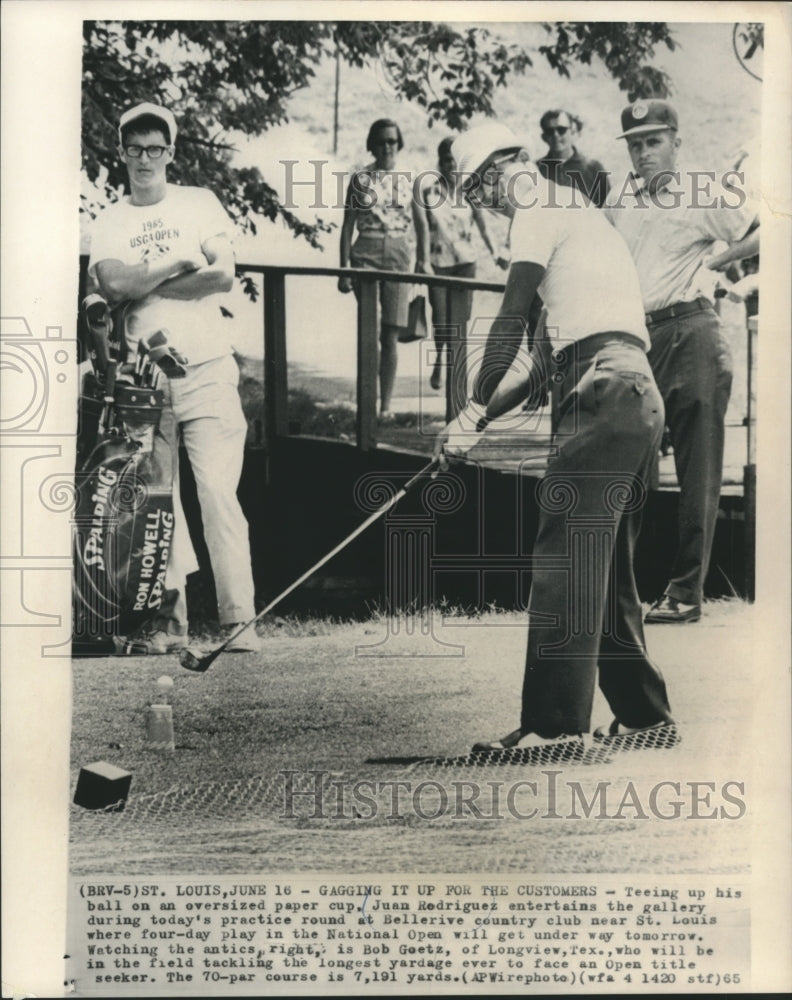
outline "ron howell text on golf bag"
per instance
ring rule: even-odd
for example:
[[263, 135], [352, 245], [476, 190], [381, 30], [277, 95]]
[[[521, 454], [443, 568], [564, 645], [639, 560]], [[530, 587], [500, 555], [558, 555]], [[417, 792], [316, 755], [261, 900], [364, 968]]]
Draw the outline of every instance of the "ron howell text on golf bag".
[[[156, 349], [140, 341], [134, 361], [130, 361], [123, 326], [123, 307], [112, 312], [101, 296], [89, 295], [82, 305], [92, 370], [83, 375], [77, 450], [73, 599], [73, 641], [76, 647], [99, 651], [112, 644], [112, 636], [126, 634], [146, 622], [161, 604], [173, 528], [173, 469], [170, 448], [158, 429], [164, 394], [155, 386], [165, 367], [158, 364]], [[167, 375], [178, 377], [178, 365], [169, 354]]]

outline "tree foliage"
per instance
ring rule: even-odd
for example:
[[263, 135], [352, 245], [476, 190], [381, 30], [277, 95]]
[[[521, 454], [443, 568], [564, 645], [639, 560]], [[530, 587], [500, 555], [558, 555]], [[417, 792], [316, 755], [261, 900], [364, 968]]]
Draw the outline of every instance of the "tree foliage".
[[561, 75], [568, 77], [570, 66], [575, 63], [589, 65], [596, 59], [602, 62], [631, 101], [644, 98], [669, 96], [672, 82], [665, 72], [647, 65], [645, 61], [653, 56], [656, 44], [663, 43], [671, 50], [676, 46], [666, 23], [587, 22], [583, 23], [559, 22], [544, 25], [552, 41], [538, 49]]
[[[255, 137], [288, 120], [289, 97], [310, 83], [323, 60], [337, 53], [348, 66], [379, 65], [397, 96], [425, 109], [428, 123], [442, 123], [452, 130], [462, 130], [473, 114], [492, 115], [495, 90], [533, 66], [527, 51], [517, 44], [506, 44], [485, 27], [426, 22], [150, 21], [84, 22], [83, 69], [82, 163], [88, 179], [112, 191], [127, 182], [117, 156], [117, 119], [124, 109], [144, 100], [168, 105], [178, 117], [180, 154], [170, 169], [173, 178], [182, 183], [214, 187], [241, 228], [255, 232], [257, 215], [282, 223], [317, 247], [325, 224], [306, 224], [285, 207], [257, 168], [235, 168], [228, 133], [240, 130]], [[666, 94], [668, 82], [664, 74], [645, 65], [659, 43], [675, 47], [666, 23], [561, 23], [545, 24], [548, 40], [538, 51], [564, 77], [574, 64], [600, 60], [630, 97]]]

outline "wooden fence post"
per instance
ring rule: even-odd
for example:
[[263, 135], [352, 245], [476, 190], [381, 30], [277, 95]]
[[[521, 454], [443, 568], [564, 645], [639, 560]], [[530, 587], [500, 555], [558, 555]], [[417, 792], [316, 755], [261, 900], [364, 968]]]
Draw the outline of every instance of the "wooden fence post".
[[357, 336], [357, 444], [360, 449], [366, 451], [376, 447], [377, 439], [377, 392], [378, 370], [378, 337], [377, 304], [378, 284], [375, 279], [359, 278]]
[[467, 334], [468, 300], [469, 292], [465, 289], [449, 287], [446, 291], [447, 297], [447, 314], [449, 326], [449, 363], [446, 381], [446, 422], [454, 419], [467, 402]]
[[266, 269], [264, 273], [263, 305], [264, 323], [264, 395], [265, 441], [269, 464], [272, 459], [273, 447], [277, 438], [288, 434], [288, 385], [286, 339], [285, 292], [285, 277], [284, 272]]

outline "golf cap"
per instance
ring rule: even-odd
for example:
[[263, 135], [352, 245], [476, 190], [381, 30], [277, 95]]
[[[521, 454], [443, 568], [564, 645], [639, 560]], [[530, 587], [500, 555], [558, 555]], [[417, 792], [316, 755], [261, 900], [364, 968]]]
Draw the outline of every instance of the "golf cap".
[[676, 131], [678, 127], [678, 118], [675, 109], [667, 102], [663, 100], [651, 99], [653, 100], [637, 100], [623, 110], [621, 114], [621, 124], [623, 131], [617, 138], [625, 138], [631, 135], [666, 129]]
[[458, 136], [453, 142], [452, 153], [457, 165], [457, 172], [465, 178], [477, 172], [486, 161], [499, 153], [516, 152], [524, 147], [517, 137], [507, 126], [497, 123], [487, 123], [472, 128]]
[[119, 139], [121, 135], [121, 130], [129, 123], [144, 116], [152, 116], [163, 122], [168, 128], [171, 145], [175, 142], [177, 127], [175, 119], [171, 111], [159, 105], [148, 102], [144, 102], [124, 112], [119, 120]]

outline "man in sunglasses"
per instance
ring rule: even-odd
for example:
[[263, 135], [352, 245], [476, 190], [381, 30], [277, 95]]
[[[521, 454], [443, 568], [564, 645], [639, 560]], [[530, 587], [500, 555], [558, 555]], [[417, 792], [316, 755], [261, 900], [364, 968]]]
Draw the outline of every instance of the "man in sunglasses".
[[608, 175], [600, 161], [582, 156], [575, 144], [582, 127], [580, 119], [561, 109], [552, 109], [545, 112], [540, 119], [542, 137], [548, 146], [547, 154], [536, 161], [541, 175], [559, 185], [577, 188], [594, 204], [600, 208], [605, 202], [609, 191]]
[[[642, 746], [670, 746], [678, 739], [660, 672], [647, 656], [633, 560], [649, 473], [663, 431], [663, 405], [646, 356], [649, 343], [636, 271], [625, 243], [598, 209], [541, 177], [514, 135], [501, 124], [487, 124], [469, 130], [454, 141], [453, 154], [470, 193], [491, 211], [509, 218], [512, 259], [502, 303], [490, 330], [470, 403], [438, 438], [435, 455], [463, 457], [476, 445], [490, 421], [514, 409], [504, 430], [514, 435], [514, 421], [528, 420], [518, 408], [526, 398], [536, 399], [541, 383], [551, 381], [559, 395], [552, 450], [545, 477], [535, 487], [539, 524], [533, 552], [528, 638], [519, 727], [500, 739], [475, 744], [474, 753], [530, 748], [546, 740], [572, 742], [571, 753], [582, 746], [581, 734], [589, 733], [596, 678], [616, 718], [593, 736], [605, 746], [631, 740]], [[526, 357], [524, 336], [531, 304], [538, 292], [545, 303], [549, 344], [540, 344]]]
[[[177, 474], [179, 437], [185, 445], [196, 481], [205, 536], [215, 581], [220, 625], [231, 628], [255, 615], [248, 525], [235, 494], [241, 474], [247, 426], [238, 391], [239, 372], [232, 351], [227, 321], [220, 309], [235, 277], [235, 259], [231, 242], [232, 222], [211, 190], [167, 183], [167, 166], [174, 161], [177, 124], [170, 109], [144, 102], [122, 113], [119, 125], [119, 155], [128, 172], [130, 194], [104, 209], [92, 229], [89, 277], [111, 305], [125, 304], [125, 332], [130, 352], [155, 334], [165, 337], [175, 363], [170, 370], [178, 376], [160, 381], [166, 397], [160, 428], [171, 443]], [[149, 628], [141, 636], [115, 638], [119, 653], [168, 654], [185, 646], [188, 625], [185, 586], [186, 576], [198, 568], [179, 499], [178, 474], [174, 484], [174, 531], [165, 580], [165, 596]], [[235, 640], [234, 650], [255, 651], [259, 645], [252, 629]]]

